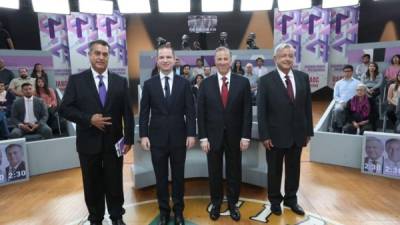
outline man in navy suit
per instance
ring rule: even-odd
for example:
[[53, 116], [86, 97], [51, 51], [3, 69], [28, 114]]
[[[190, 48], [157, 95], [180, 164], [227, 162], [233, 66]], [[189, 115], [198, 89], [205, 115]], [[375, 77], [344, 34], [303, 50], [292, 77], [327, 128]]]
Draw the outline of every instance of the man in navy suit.
[[249, 145], [251, 136], [252, 116], [252, 104], [250, 86], [248, 79], [240, 75], [232, 74], [230, 68], [232, 62], [231, 53], [229, 49], [225, 47], [218, 47], [215, 53], [215, 62], [218, 72], [203, 81], [199, 91], [198, 104], [198, 123], [199, 137], [202, 150], [207, 154], [210, 189], [212, 208], [210, 212], [210, 219], [217, 220], [220, 215], [220, 209], [223, 198], [222, 169], [223, 171], [223, 156], [225, 153], [226, 169], [228, 206], [231, 218], [236, 221], [240, 220], [240, 212], [236, 205], [239, 199], [241, 178], [241, 151], [245, 151]]
[[[282, 212], [280, 204], [283, 200], [285, 206], [290, 207], [293, 212], [300, 215], [304, 215], [304, 210], [298, 205], [297, 198], [297, 193], [299, 185], [300, 169], [300, 163], [302, 147], [306, 146], [311, 136], [313, 136], [312, 109], [311, 95], [309, 81], [309, 76], [303, 72], [291, 69], [294, 63], [295, 50], [291, 44], [283, 43], [275, 47], [274, 58], [277, 68], [259, 79], [257, 103], [258, 109], [258, 114], [259, 137], [266, 149], [266, 155], [268, 166], [268, 197], [271, 204], [271, 212], [276, 215], [281, 215]], [[283, 159], [285, 159], [285, 195], [281, 196], [281, 179], [282, 175]]]
[[133, 142], [133, 135], [134, 123], [132, 110], [128, 98], [128, 84], [127, 79], [108, 71], [109, 47], [108, 43], [102, 40], [98, 40], [89, 43], [89, 56], [91, 68], [75, 75], [71, 75], [60, 106], [60, 114], [67, 119], [76, 123], [76, 145], [79, 156], [83, 179], [85, 200], [89, 213], [89, 221], [93, 224], [101, 225], [105, 211], [105, 200], [113, 225], [123, 225], [122, 215], [126, 212], [123, 207], [124, 200], [123, 189], [123, 178], [122, 171], [124, 158], [117, 155], [115, 145], [123, 136], [123, 154], [127, 153], [130, 149]]
[[175, 55], [171, 46], [165, 45], [159, 47], [157, 51], [157, 65], [160, 71], [158, 75], [152, 77], [148, 80], [144, 82], [140, 107], [140, 119], [139, 117], [141, 144], [144, 150], [151, 150], [151, 156], [156, 178], [156, 185], [157, 195], [160, 213], [160, 219], [159, 224], [164, 225], [168, 224], [171, 210], [169, 203], [170, 195], [168, 189], [168, 161], [170, 162], [172, 181], [172, 193], [173, 209], [175, 217], [175, 224], [184, 224], [183, 212], [184, 206], [184, 173], [186, 154], [186, 150], [190, 148], [194, 145], [196, 132], [195, 119], [195, 110], [190, 83], [184, 78], [173, 73], [173, 68], [175, 61]]

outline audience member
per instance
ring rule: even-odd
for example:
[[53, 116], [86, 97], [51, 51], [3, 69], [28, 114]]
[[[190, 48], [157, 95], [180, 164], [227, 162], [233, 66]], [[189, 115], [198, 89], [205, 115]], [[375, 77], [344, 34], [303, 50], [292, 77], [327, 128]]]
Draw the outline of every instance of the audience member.
[[369, 66], [370, 60], [370, 55], [368, 54], [364, 54], [362, 57], [362, 63], [357, 66], [356, 69], [356, 70], [353, 76], [356, 79], [360, 80], [362, 75], [364, 75], [367, 71]]
[[396, 76], [400, 70], [400, 55], [394, 55], [391, 60], [391, 65], [386, 69], [385, 74], [386, 81], [390, 82], [395, 80], [396, 78]]
[[194, 102], [197, 102], [197, 98], [201, 82], [202, 82], [204, 78], [203, 75], [199, 74], [197, 76], [196, 74], [195, 80], [194, 78], [195, 83], [192, 88], [192, 90], [194, 97], [196, 101]]
[[350, 65], [345, 65], [343, 68], [343, 77], [341, 80], [337, 81], [334, 87], [334, 91], [333, 96], [335, 103], [333, 111], [332, 126], [332, 131], [341, 133], [343, 126], [345, 122], [345, 108], [347, 101], [351, 99], [356, 93], [357, 86], [361, 82], [352, 77], [353, 73], [353, 67]]
[[384, 146], [381, 140], [375, 137], [367, 137], [366, 140], [365, 148], [366, 156], [364, 159], [364, 166], [363, 170], [366, 172], [370, 172], [378, 174], [382, 174], [383, 170], [383, 158]]
[[48, 82], [48, 76], [46, 72], [44, 71], [43, 66], [42, 64], [38, 63], [37, 62], [34, 66], [33, 70], [31, 74], [31, 78], [36, 78], [43, 77], [45, 80], [47, 84]]
[[253, 68], [253, 72], [258, 78], [268, 73], [268, 69], [264, 66], [264, 59], [262, 57], [258, 57], [256, 60], [256, 67]]
[[241, 62], [240, 60], [235, 60], [233, 65], [232, 68], [232, 72], [240, 75], [244, 75], [245, 72], [244, 71], [242, 67]]
[[[35, 78], [32, 78], [28, 76], [28, 72], [27, 68], [19, 68], [19, 77], [17, 78], [15, 78], [10, 82], [8, 90], [17, 96], [22, 97], [23, 95], [21, 88], [24, 83], [29, 83], [33, 88], [35, 85]], [[34, 89], [33, 92], [35, 92]]]
[[209, 66], [204, 66], [204, 78], [208, 78], [211, 74], [211, 67]]
[[182, 75], [183, 71], [182, 70], [180, 59], [177, 57], [176, 56], [175, 64], [173, 68], [173, 70], [176, 75]]
[[36, 88], [36, 96], [41, 98], [44, 102], [46, 105], [48, 109], [48, 115], [49, 115], [47, 123], [52, 129], [53, 130], [57, 130], [58, 126], [56, 122], [57, 99], [54, 89], [50, 88], [49, 88], [47, 83], [43, 77], [40, 77], [36, 79], [35, 90]]
[[383, 76], [382, 75], [379, 71], [379, 69], [378, 65], [374, 62], [370, 62], [368, 66], [368, 70], [361, 76], [361, 82], [365, 84], [367, 87], [367, 93], [369, 97], [376, 98], [380, 93], [380, 88], [382, 84], [383, 80]]
[[244, 77], [245, 77], [249, 80], [250, 84], [250, 85], [252, 96], [253, 104], [255, 101], [257, 93], [258, 79], [258, 77], [257, 76], [253, 74], [253, 65], [250, 63], [249, 63], [245, 65], [246, 71]]
[[183, 67], [183, 71], [182, 76], [186, 79], [191, 83], [193, 79], [193, 77], [190, 73], [190, 65], [186, 64]]
[[6, 86], [7, 89], [8, 87], [8, 86], [12, 79], [14, 79], [14, 73], [10, 70], [8, 70], [5, 66], [4, 60], [0, 58], [0, 81], [2, 81]]
[[5, 113], [6, 117], [9, 117], [11, 112], [11, 107], [15, 99], [15, 97], [11, 92], [6, 90], [4, 82], [3, 83], [0, 79], [0, 112], [1, 112]]
[[41, 99], [33, 96], [33, 86], [29, 83], [23, 83], [22, 88], [23, 98], [16, 99], [12, 107], [11, 119], [16, 126], [11, 132], [10, 137], [13, 138], [17, 138], [21, 137], [26, 134], [38, 133], [42, 135], [46, 139], [51, 138], [52, 132], [49, 126], [47, 125], [48, 115], [47, 107]]
[[399, 99], [400, 95], [400, 87], [399, 89], [400, 83], [400, 71], [399, 71], [396, 76], [394, 83], [390, 84], [387, 95], [387, 103], [388, 101], [387, 108], [387, 115], [389, 120], [394, 124], [396, 123], [396, 116], [395, 111], [398, 104]]
[[371, 125], [370, 120], [372, 113], [370, 100], [366, 94], [367, 92], [367, 88], [365, 84], [361, 83], [357, 85], [356, 91], [356, 95], [349, 100], [346, 105], [346, 124], [343, 128], [344, 133], [353, 134], [358, 134], [362, 135], [365, 130], [371, 130]]
[[196, 61], [196, 65], [193, 69], [192, 67], [192, 77], [194, 77], [198, 75], [199, 74], [203, 75], [204, 77], [204, 73], [203, 60], [201, 58], [197, 58]]

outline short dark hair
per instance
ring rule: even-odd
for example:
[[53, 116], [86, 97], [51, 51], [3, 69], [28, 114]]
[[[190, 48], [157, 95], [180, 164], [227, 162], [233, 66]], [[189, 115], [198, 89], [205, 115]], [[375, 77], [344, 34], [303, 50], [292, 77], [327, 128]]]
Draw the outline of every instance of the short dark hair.
[[344, 71], [346, 69], [351, 69], [352, 72], [354, 70], [352, 65], [348, 64], [344, 66], [342, 70]]
[[8, 145], [5, 149], [5, 153], [8, 154], [8, 151], [12, 148], [16, 147], [22, 150], [22, 146], [19, 144], [12, 144]]
[[1, 80], [0, 79], [0, 84], [5, 84], [5, 82]]
[[184, 64], [182, 68], [189, 67], [189, 70], [191, 66], [189, 64], [185, 64], [185, 66]]
[[109, 48], [110, 48], [109, 44], [107, 44], [109, 43], [103, 40], [99, 39], [94, 41], [93, 41], [89, 43], [89, 51], [91, 52], [93, 47], [95, 44], [99, 44], [103, 46], [105, 46]]
[[175, 57], [175, 52], [173, 48], [169, 42], [166, 42], [168, 43], [159, 46], [156, 51], [156, 55], [158, 58], [159, 50], [162, 49], [171, 49], [172, 51], [172, 53]]
[[367, 57], [370, 59], [371, 58], [370, 54], [364, 54], [362, 57], [362, 58]]
[[32, 84], [30, 83], [24, 83], [21, 85], [21, 89], [22, 89], [27, 86], [32, 86]]
[[256, 58], [256, 61], [262, 60], [260, 61], [264, 62], [264, 59], [261, 57], [257, 57], [259, 58]]

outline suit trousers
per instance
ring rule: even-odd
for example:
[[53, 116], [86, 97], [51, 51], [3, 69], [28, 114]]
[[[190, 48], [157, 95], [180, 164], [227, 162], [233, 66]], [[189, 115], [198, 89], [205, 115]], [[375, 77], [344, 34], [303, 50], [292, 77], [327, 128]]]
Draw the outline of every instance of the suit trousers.
[[122, 206], [124, 202], [123, 187], [123, 177], [122, 173], [123, 163], [123, 157], [118, 158], [114, 150], [95, 154], [87, 154], [79, 153], [79, 156], [83, 179], [85, 201], [89, 212], [89, 216], [88, 220], [92, 222], [101, 222], [103, 219], [105, 211], [105, 199], [107, 204], [107, 208], [110, 215], [110, 220], [115, 220], [122, 219], [122, 215], [126, 212]]
[[182, 215], [184, 207], [184, 174], [186, 155], [186, 146], [179, 147], [171, 146], [162, 147], [156, 146], [151, 146], [151, 154], [152, 162], [156, 178], [156, 186], [157, 196], [159, 207], [160, 213], [163, 215], [170, 215], [171, 209], [169, 203], [170, 196], [168, 188], [168, 184], [169, 170], [168, 164], [170, 164], [172, 181], [172, 192], [173, 210], [175, 215]]
[[[297, 204], [297, 192], [299, 187], [300, 171], [300, 163], [301, 157], [302, 147], [298, 147], [294, 145], [289, 148], [280, 148], [274, 147], [270, 150], [266, 150], [266, 155], [268, 167], [268, 198], [271, 204], [280, 204], [284, 199], [284, 203], [290, 205]], [[281, 191], [281, 184], [282, 174], [283, 160], [285, 160], [285, 194], [283, 198]]]
[[211, 203], [214, 205], [221, 205], [224, 196], [223, 189], [223, 156], [225, 152], [225, 168], [227, 184], [227, 192], [228, 206], [231, 207], [235, 205], [238, 201], [240, 193], [241, 173], [241, 157], [240, 145], [234, 146], [230, 146], [228, 136], [225, 130], [221, 148], [213, 148], [213, 145], [207, 155], [208, 164], [209, 182], [210, 187]]

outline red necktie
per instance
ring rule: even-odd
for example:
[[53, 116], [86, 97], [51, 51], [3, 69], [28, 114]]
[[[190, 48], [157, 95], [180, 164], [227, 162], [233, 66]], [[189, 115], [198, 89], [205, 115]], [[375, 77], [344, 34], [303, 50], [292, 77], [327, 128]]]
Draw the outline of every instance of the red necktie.
[[224, 75], [222, 78], [221, 96], [221, 98], [224, 108], [226, 107], [228, 99], [228, 87], [227, 87], [228, 85], [226, 81], [227, 81], [227, 79]]
[[290, 79], [288, 75], [285, 76], [286, 81], [285, 79], [287, 90], [288, 95], [291, 101], [294, 102], [294, 96], [292, 84]]

